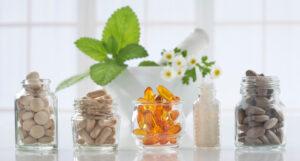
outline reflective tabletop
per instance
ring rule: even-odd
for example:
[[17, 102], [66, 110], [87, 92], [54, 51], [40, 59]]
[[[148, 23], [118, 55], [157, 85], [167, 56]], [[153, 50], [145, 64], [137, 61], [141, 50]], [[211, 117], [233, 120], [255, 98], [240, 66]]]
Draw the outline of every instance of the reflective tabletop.
[[219, 150], [201, 150], [185, 149], [181, 149], [174, 151], [148, 152], [150, 151], [124, 150], [120, 150], [116, 152], [109, 153], [105, 153], [82, 151], [74, 151], [70, 149], [61, 150], [47, 153], [32, 152], [20, 151], [12, 149], [11, 150], [5, 149], [7, 150], [2, 149], [0, 152], [1, 160], [10, 161], [68, 161], [72, 160], [77, 161], [295, 161], [299, 160], [296, 149], [291, 150], [267, 151], [249, 151], [229, 149]]
[[287, 142], [285, 149], [274, 151], [267, 150], [251, 151], [246, 151], [238, 149], [235, 149], [234, 142], [233, 111], [223, 111], [222, 115], [221, 130], [221, 147], [217, 150], [202, 150], [193, 148], [191, 141], [192, 137], [186, 137], [187, 139], [183, 141], [180, 148], [175, 151], [141, 151], [137, 150], [133, 140], [131, 140], [132, 136], [123, 134], [120, 143], [118, 151], [111, 153], [106, 153], [82, 151], [74, 151], [72, 147], [72, 136], [70, 122], [71, 112], [60, 112], [59, 117], [59, 150], [50, 153], [32, 152], [19, 151], [14, 148], [14, 116], [13, 111], [8, 111], [6, 112], [0, 112], [0, 126], [1, 132], [0, 143], [0, 161], [72, 161], [70, 160], [79, 161], [156, 161], [224, 161], [300, 161], [298, 154], [300, 147], [300, 129], [298, 124], [300, 121], [300, 111], [288, 111], [287, 116], [286, 136]]

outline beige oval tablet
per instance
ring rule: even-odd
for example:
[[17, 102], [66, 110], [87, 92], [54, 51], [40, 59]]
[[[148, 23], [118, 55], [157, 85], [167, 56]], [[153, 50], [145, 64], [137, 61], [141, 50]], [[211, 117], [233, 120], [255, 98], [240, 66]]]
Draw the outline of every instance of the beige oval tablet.
[[98, 137], [99, 133], [100, 133], [102, 128], [98, 126], [94, 126], [96, 127], [90, 132], [91, 139], [92, 138], [94, 139]]
[[34, 120], [37, 124], [42, 125], [44, 125], [48, 122], [49, 118], [49, 114], [45, 111], [39, 111], [41, 112], [37, 112], [34, 116]]
[[23, 121], [24, 120], [25, 120], [33, 118], [34, 114], [31, 112], [24, 112], [21, 117]]
[[23, 143], [26, 144], [32, 144], [37, 142], [38, 141], [34, 138], [30, 136], [26, 137], [24, 140], [23, 138]]
[[30, 74], [27, 74], [26, 78], [27, 80], [32, 79], [39, 79], [39, 73], [35, 71], [32, 72], [28, 73]]
[[29, 106], [31, 101], [33, 98], [33, 97], [29, 95], [27, 96], [22, 96], [19, 100], [19, 102], [25, 106]]
[[89, 132], [95, 127], [96, 121], [93, 119], [87, 119], [86, 122], [86, 128], [87, 132]]
[[27, 80], [28, 83], [28, 87], [31, 89], [36, 91], [41, 89], [42, 85], [42, 82], [38, 79], [31, 79]]
[[26, 120], [25, 120], [22, 125], [22, 128], [27, 131], [31, 131], [29, 130], [36, 124], [34, 120], [30, 119]]
[[45, 132], [44, 128], [42, 127], [44, 126], [36, 125], [32, 127], [30, 131], [30, 135], [34, 138], [38, 138], [37, 139], [42, 137], [43, 135], [44, 137]]
[[35, 112], [38, 112], [43, 109], [45, 104], [44, 105], [44, 101], [40, 98], [33, 98], [30, 103], [30, 109]]

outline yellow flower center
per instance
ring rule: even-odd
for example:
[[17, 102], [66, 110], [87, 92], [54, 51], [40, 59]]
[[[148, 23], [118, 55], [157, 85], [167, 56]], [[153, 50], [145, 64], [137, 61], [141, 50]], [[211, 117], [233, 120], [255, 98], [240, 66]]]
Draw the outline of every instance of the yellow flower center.
[[172, 73], [169, 71], [168, 70], [165, 74], [166, 77], [171, 77]]
[[171, 54], [167, 54], [166, 57], [168, 60], [171, 59], [172, 59], [172, 55]]
[[196, 62], [196, 60], [195, 59], [191, 59], [190, 63], [193, 64], [197, 63]]
[[181, 66], [182, 64], [182, 62], [181, 61], [177, 61], [176, 65], [177, 63], [177, 66]]
[[222, 72], [218, 69], [216, 69], [215, 68], [214, 73], [215, 76], [219, 76], [221, 73]]

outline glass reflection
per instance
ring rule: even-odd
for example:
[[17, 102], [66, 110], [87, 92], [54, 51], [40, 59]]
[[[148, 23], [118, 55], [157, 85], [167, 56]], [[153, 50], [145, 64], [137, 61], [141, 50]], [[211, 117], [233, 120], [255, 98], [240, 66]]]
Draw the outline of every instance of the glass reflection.
[[220, 150], [218, 149], [196, 149], [195, 151], [194, 149], [193, 156], [193, 160], [196, 161], [200, 160], [203, 161], [220, 161]]
[[155, 152], [149, 151], [143, 151], [138, 154], [135, 160], [136, 161], [182, 161], [182, 160], [178, 151], [174, 150], [175, 151], [171, 150], [173, 151], [153, 151]]
[[83, 151], [77, 150], [75, 150], [74, 153], [74, 161], [100, 161], [98, 160], [105, 161], [116, 161], [117, 155], [117, 153], [115, 152], [110, 152], [104, 153], [97, 151], [89, 151], [81, 150]]
[[284, 151], [269, 151], [265, 150], [259, 151], [246, 151], [241, 149], [237, 149], [235, 152], [235, 161], [284, 161], [283, 152]]
[[42, 152], [36, 151], [24, 151], [16, 150], [15, 153], [15, 157], [16, 161], [58, 161], [58, 155], [57, 151], [49, 151], [45, 152], [41, 151]]

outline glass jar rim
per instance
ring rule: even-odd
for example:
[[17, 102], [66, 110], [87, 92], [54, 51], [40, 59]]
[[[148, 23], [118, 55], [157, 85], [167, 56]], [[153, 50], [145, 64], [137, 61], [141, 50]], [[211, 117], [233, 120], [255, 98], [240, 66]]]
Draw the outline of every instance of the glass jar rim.
[[174, 102], [158, 103], [160, 102], [142, 102], [135, 100], [131, 102], [135, 105], [137, 104], [144, 105], [177, 105], [182, 104], [185, 102], [182, 100]]
[[[246, 77], [242, 77], [242, 79], [240, 91], [241, 94], [245, 94], [245, 93], [253, 95], [258, 95], [256, 94], [265, 95], [270, 95], [279, 94], [280, 92], [280, 82], [278, 77], [276, 76], [244, 76]], [[274, 92], [272, 92], [268, 90], [272, 90]]]
[[[49, 79], [37, 79], [39, 80], [44, 84], [50, 84], [51, 82], [51, 80]], [[20, 82], [24, 85], [25, 85], [29, 84], [29, 80], [28, 80], [25, 79]]]
[[252, 87], [261, 87], [259, 88], [265, 87], [272, 88], [276, 87], [279, 88], [279, 86], [280, 82], [278, 77], [276, 76], [244, 76], [246, 77], [242, 77], [242, 81], [241, 83], [242, 87], [247, 87], [245, 86]]
[[264, 78], [271, 79], [277, 81], [278, 80], [279, 82], [279, 78], [278, 77], [274, 75], [269, 75], [271, 76], [243, 76], [242, 79], [246, 79], [253, 78], [251, 79]]

